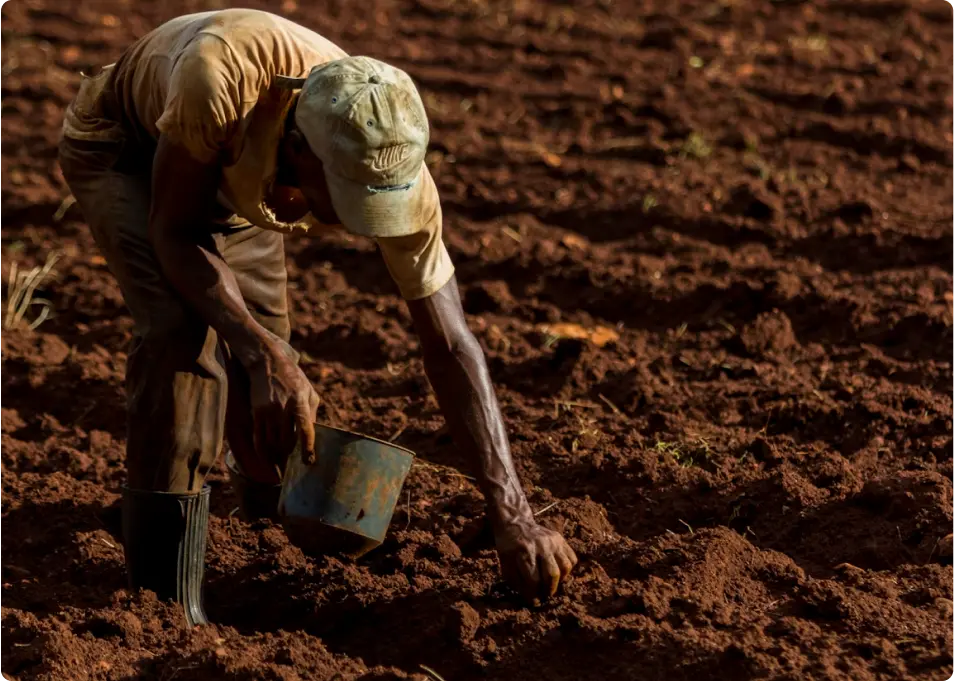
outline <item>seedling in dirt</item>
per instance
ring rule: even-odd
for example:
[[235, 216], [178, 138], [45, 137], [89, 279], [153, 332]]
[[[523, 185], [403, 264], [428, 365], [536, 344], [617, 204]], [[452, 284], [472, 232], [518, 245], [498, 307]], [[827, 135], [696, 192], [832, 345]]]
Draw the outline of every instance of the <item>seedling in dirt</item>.
[[785, 179], [791, 184], [794, 185], [798, 184], [798, 174], [797, 170], [794, 166], [790, 164], [787, 170], [784, 175]]
[[763, 158], [756, 153], [752, 153], [746, 152], [743, 157], [743, 165], [747, 168], [756, 172], [761, 180], [766, 180], [771, 176], [772, 170], [772, 166]]
[[545, 337], [543, 345], [543, 349], [549, 350], [557, 343], [561, 340], [561, 336], [550, 333], [547, 333]]
[[680, 154], [682, 158], [691, 157], [700, 160], [704, 160], [710, 156], [712, 152], [712, 148], [704, 136], [697, 132], [693, 132], [687, 137], [682, 146]]
[[728, 331], [729, 333], [734, 334], [736, 333], [736, 328], [729, 322], [724, 319], [720, 318], [721, 319], [716, 320], [718, 324]]
[[660, 454], [669, 456], [677, 463], [684, 467], [691, 467], [700, 464], [696, 462], [703, 461], [707, 462], [711, 459], [712, 448], [708, 441], [701, 437], [696, 437], [691, 442], [682, 444], [675, 442], [657, 441], [655, 447]]
[[575, 436], [571, 442], [570, 449], [571, 453], [575, 453], [579, 450], [581, 446], [587, 446], [586, 442], [590, 442], [589, 446], [598, 441], [601, 431], [594, 427], [596, 419], [582, 416], [582, 415], [565, 407], [573, 416], [577, 422], [577, 431]]
[[725, 525], [731, 526], [732, 522], [739, 517], [742, 506], [741, 504], [734, 504], [731, 508], [730, 516], [727, 521]]
[[53, 270], [53, 266], [59, 258], [59, 254], [54, 252], [50, 254], [42, 267], [35, 267], [27, 272], [20, 272], [16, 262], [11, 263], [7, 291], [6, 311], [3, 322], [3, 327], [8, 330], [15, 328], [20, 324], [29, 308], [35, 305], [41, 306], [42, 310], [35, 320], [29, 324], [29, 329], [35, 329], [48, 318], [53, 309], [52, 303], [46, 299], [34, 297], [36, 290], [47, 278]]
[[658, 205], [657, 199], [651, 194], [648, 194], [643, 197], [642, 204], [642, 212], [647, 215], [651, 209]]
[[677, 443], [673, 442], [666, 442], [661, 440], [656, 442], [655, 448], [660, 454], [669, 456], [680, 465], [685, 466], [692, 466], [693, 462], [691, 457], [686, 456]]
[[695, 69], [701, 69], [704, 65], [704, 60], [696, 55], [692, 55], [688, 60], [689, 66]]
[[421, 664], [420, 668], [427, 673], [429, 677], [435, 681], [447, 681], [433, 669], [425, 665]]
[[797, 49], [803, 49], [815, 52], [827, 52], [828, 48], [828, 41], [827, 37], [821, 34], [813, 34], [807, 37], [799, 36], [790, 37], [789, 42], [792, 48]]

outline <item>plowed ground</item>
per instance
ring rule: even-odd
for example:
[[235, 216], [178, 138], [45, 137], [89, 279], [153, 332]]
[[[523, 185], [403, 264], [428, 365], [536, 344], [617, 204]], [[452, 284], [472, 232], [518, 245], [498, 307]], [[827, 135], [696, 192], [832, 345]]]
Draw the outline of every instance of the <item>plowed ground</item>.
[[[465, 531], [482, 504], [429, 393], [409, 318], [372, 244], [342, 235], [288, 241], [296, 344], [324, 401], [321, 419], [398, 441], [420, 453], [386, 544], [357, 564], [306, 559], [274, 525], [239, 522], [222, 471], [215, 474], [206, 602], [215, 627], [186, 632], [173, 608], [126, 590], [115, 506], [123, 476], [123, 368], [132, 324], [76, 207], [53, 219], [67, 194], [55, 161], [61, 115], [83, 72], [114, 61], [129, 42], [173, 15], [219, 6], [212, 2], [14, 0], [3, 5], [2, 200], [3, 275], [62, 253], [40, 295], [56, 312], [33, 332], [23, 326], [3, 333], [2, 671], [9, 679], [426, 679], [423, 663], [450, 681], [465, 679], [945, 679], [952, 673], [950, 556], [952, 448], [951, 9], [945, 2], [774, 2], [757, 0], [542, 3], [519, 0], [301, 1], [268, 6], [321, 32], [351, 51], [383, 58], [409, 71], [421, 87], [433, 126], [429, 164], [443, 194], [446, 242], [456, 263], [471, 323], [488, 354], [528, 494], [542, 521], [565, 532], [582, 559], [575, 578], [552, 604], [526, 609], [498, 581], [494, 554], [485, 540]], [[620, 337], [602, 346], [543, 328], [558, 323], [608, 327]]]

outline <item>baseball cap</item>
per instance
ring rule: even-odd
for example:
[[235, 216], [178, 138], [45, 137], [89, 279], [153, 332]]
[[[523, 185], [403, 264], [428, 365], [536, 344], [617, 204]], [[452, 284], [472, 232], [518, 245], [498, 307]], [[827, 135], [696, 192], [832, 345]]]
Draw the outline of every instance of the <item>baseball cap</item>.
[[342, 58], [313, 68], [305, 79], [281, 77], [277, 81], [284, 87], [300, 87], [301, 91], [295, 114], [295, 122], [311, 149], [322, 162], [333, 206], [344, 227], [350, 232], [371, 237], [403, 236], [419, 230], [425, 152], [430, 136], [423, 103], [411, 78], [403, 71], [372, 58], [360, 56]]

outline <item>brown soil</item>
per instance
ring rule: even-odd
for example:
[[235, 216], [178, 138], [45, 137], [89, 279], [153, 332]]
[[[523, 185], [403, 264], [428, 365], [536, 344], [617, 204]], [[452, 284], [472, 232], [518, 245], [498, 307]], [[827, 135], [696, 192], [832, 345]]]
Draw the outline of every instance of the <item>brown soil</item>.
[[[448, 679], [942, 679], [951, 675], [952, 374], [951, 9], [943, 2], [584, 0], [578, 6], [506, 1], [398, 0], [282, 3], [273, 7], [357, 51], [406, 67], [421, 86], [433, 123], [432, 167], [443, 195], [447, 234], [472, 324], [488, 353], [521, 472], [542, 521], [565, 532], [581, 559], [575, 578], [552, 604], [526, 609], [498, 581], [494, 553], [466, 527], [482, 506], [428, 391], [407, 314], [371, 244], [342, 235], [289, 242], [296, 343], [325, 402], [322, 419], [398, 441], [420, 453], [386, 544], [356, 564], [304, 558], [276, 526], [238, 521], [223, 473], [215, 473], [207, 607], [217, 626], [186, 632], [173, 607], [125, 590], [115, 505], [123, 475], [123, 365], [132, 323], [75, 207], [53, 220], [66, 192], [54, 160], [59, 124], [82, 71], [110, 62], [136, 37], [174, 14], [220, 6], [210, 0], [167, 2], [15, 0], [3, 6], [3, 277], [59, 248], [64, 256], [43, 293], [57, 313], [33, 332], [23, 328], [3, 333], [3, 673], [9, 679], [425, 679], [424, 664]], [[620, 340], [599, 346], [585, 339], [555, 339], [540, 327], [558, 322], [615, 328]]]

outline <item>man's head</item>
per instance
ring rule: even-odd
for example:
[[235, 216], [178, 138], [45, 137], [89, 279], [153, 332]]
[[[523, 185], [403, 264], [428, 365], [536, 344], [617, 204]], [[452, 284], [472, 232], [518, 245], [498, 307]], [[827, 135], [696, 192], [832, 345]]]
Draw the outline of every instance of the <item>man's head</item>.
[[[410, 77], [400, 70], [368, 57], [347, 57], [314, 68], [306, 79], [279, 78], [281, 87], [302, 88], [294, 115], [293, 147], [303, 139], [307, 148], [294, 155], [299, 185], [311, 205], [317, 210], [322, 202], [330, 203], [341, 223], [351, 232], [372, 237], [402, 236], [418, 230], [418, 210], [424, 159], [429, 137], [428, 125], [422, 101]], [[314, 215], [324, 223], [332, 215]]]

